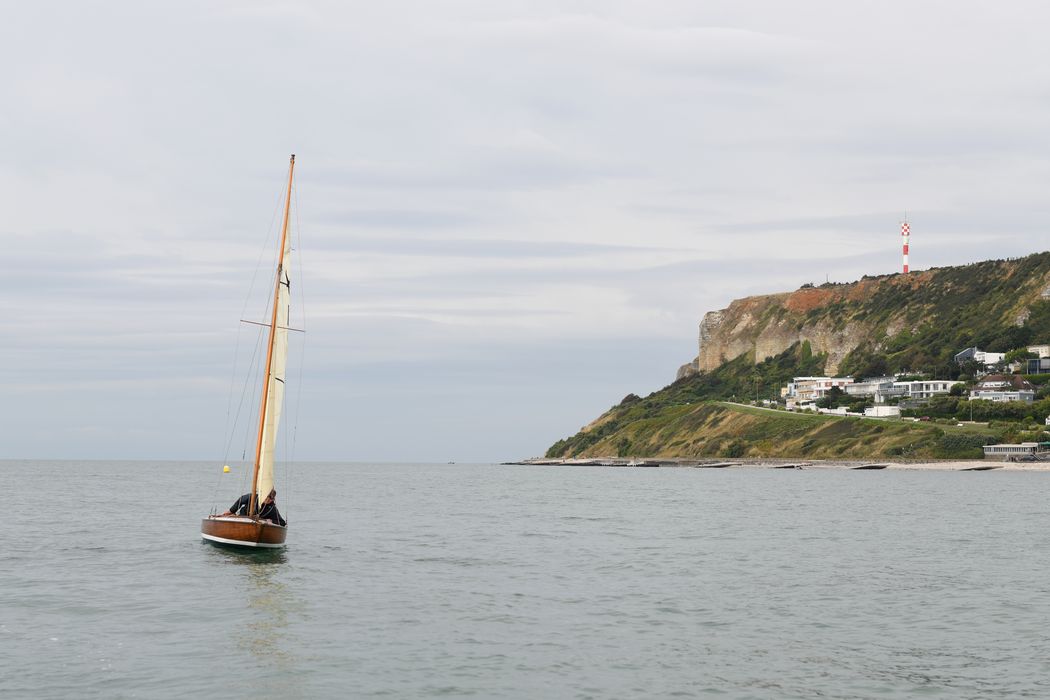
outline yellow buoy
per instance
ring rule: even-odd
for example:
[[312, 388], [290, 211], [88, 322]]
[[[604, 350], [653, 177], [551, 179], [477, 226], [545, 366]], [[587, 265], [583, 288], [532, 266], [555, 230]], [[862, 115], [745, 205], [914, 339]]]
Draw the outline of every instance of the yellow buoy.
[[227, 465], [226, 464], [223, 468], [223, 473], [229, 473], [230, 471], [230, 467]]

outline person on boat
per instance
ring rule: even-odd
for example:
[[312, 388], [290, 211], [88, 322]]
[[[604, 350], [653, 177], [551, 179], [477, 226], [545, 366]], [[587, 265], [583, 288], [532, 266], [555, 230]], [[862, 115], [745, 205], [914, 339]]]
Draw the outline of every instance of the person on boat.
[[[275, 504], [276, 492], [276, 488], [271, 490], [261, 505], [256, 509], [259, 519], [283, 526], [287, 524], [286, 520], [282, 518]], [[248, 511], [249, 507], [251, 494], [249, 493], [241, 496], [222, 516], [239, 515], [244, 516], [249, 515]]]

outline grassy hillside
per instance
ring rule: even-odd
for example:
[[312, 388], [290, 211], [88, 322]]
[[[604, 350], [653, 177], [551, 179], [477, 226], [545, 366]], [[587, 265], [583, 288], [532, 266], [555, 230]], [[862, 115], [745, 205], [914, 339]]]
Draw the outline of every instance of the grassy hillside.
[[994, 430], [982, 427], [964, 427], [837, 417], [755, 408], [719, 402], [686, 405], [669, 405], [654, 411], [647, 411], [639, 405], [621, 410], [617, 407], [576, 436], [555, 444], [547, 453], [547, 457], [601, 457], [622, 456], [645, 457], [796, 457], [818, 459], [867, 459], [883, 457], [914, 458], [981, 458], [981, 446], [996, 439]]

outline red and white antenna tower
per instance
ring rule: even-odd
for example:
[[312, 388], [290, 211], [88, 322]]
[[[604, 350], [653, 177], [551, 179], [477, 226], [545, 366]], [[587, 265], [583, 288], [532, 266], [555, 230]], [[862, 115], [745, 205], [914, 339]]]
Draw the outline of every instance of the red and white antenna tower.
[[903, 247], [903, 273], [907, 274], [909, 271], [909, 249], [910, 227], [906, 217], [901, 226], [901, 232]]

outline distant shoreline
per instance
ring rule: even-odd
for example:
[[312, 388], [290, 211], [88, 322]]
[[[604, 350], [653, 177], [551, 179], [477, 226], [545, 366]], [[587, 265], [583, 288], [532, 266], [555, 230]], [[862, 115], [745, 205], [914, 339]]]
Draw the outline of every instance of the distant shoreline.
[[743, 458], [735, 459], [699, 458], [695, 459], [675, 458], [568, 458], [562, 459], [532, 458], [502, 464], [510, 466], [563, 466], [596, 467], [651, 468], [657, 467], [715, 469], [732, 468], [767, 469], [826, 469], [849, 470], [917, 470], [952, 471], [989, 471], [994, 470], [1017, 471], [1050, 472], [1050, 462], [1016, 462], [985, 460], [831, 460], [815, 460], [771, 458]]

